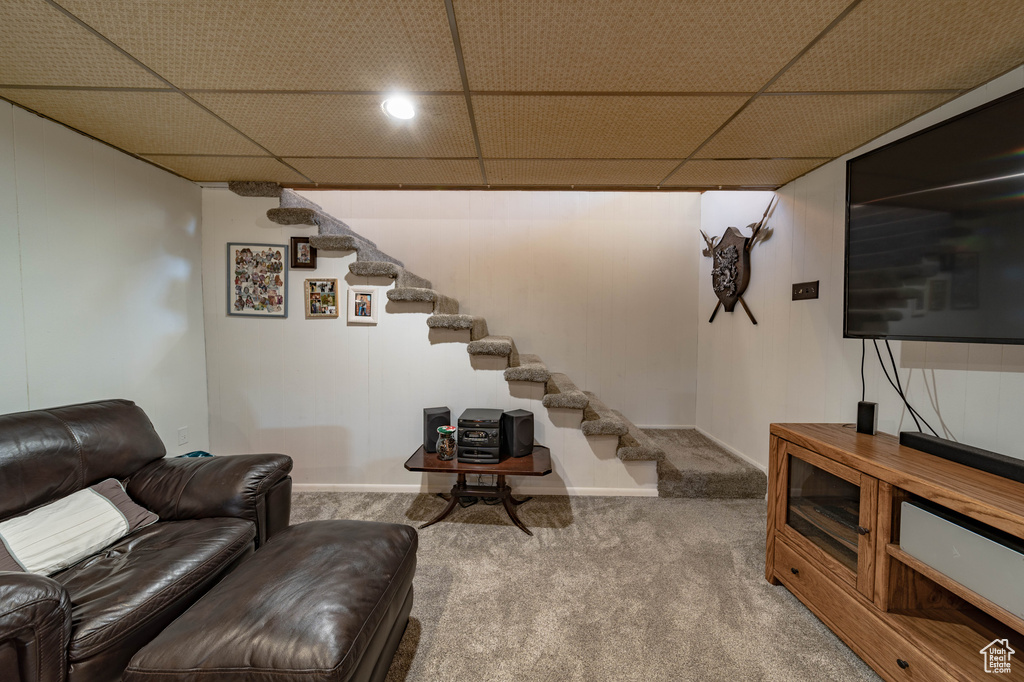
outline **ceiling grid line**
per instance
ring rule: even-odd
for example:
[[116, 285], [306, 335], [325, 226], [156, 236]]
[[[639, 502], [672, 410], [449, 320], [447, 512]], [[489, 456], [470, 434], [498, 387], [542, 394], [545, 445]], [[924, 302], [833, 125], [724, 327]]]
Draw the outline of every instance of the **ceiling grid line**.
[[169, 87], [164, 88], [146, 87], [124, 87], [100, 86], [45, 85], [6, 84], [0, 83], [0, 88], [14, 90], [70, 91], [93, 92], [154, 92], [173, 93], [176, 91]]
[[47, 4], [54, 8], [97, 37], [152, 75], [166, 84], [176, 92], [253, 144], [263, 150], [277, 161], [308, 181], [313, 183], [314, 181], [287, 163], [281, 158], [203, 105], [144, 63], [119, 46], [100, 32], [53, 0], [42, 0]]
[[458, 27], [452, 0], [445, 0], [445, 7], [458, 66], [471, 128], [483, 185], [489, 185], [486, 172], [473, 106]]
[[[187, 94], [257, 94], [367, 96], [384, 96], [392, 94], [388, 91], [369, 90], [232, 89], [226, 88], [177, 88], [53, 85], [14, 84], [0, 83], [0, 88], [17, 90], [84, 91], [113, 92], [179, 92]], [[750, 97], [758, 93], [747, 91], [534, 91], [470, 90], [470, 95], [483, 97], [492, 96], [543, 97], [726, 97]], [[932, 89], [882, 90], [821, 90], [760, 92], [759, 97], [788, 97], [834, 95], [930, 94], [961, 94], [963, 89], [936, 88]], [[421, 97], [447, 97], [461, 95], [464, 91], [406, 91], [407, 95]]]
[[659, 188], [663, 185], [702, 149], [744, 111], [788, 70], [849, 15], [864, 0], [854, 0], [771, 78], [718, 128], [684, 159], [658, 184]]

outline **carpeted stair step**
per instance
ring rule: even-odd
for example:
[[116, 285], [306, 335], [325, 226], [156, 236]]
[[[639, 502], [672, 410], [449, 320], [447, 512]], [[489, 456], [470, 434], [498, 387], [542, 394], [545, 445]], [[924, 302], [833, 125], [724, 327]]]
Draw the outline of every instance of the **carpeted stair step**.
[[262, 197], [277, 198], [281, 196], [282, 192], [281, 186], [274, 182], [254, 181], [230, 181], [228, 185], [229, 190], [240, 196], [247, 197]]
[[619, 437], [619, 444], [616, 451], [619, 459], [625, 461], [661, 461], [665, 456], [665, 452], [646, 434], [618, 411], [612, 410], [613, 414], [621, 419], [627, 425], [628, 433]]
[[403, 265], [400, 261], [392, 258], [367, 242], [357, 237], [350, 235], [337, 235], [333, 234], [319, 235], [310, 236], [309, 241], [311, 246], [319, 250], [328, 251], [356, 251], [358, 261], [372, 261], [376, 262], [385, 261], [391, 262], [399, 266]]
[[413, 288], [432, 289], [432, 282], [410, 272], [400, 265], [390, 261], [358, 261], [349, 265], [350, 272], [355, 275], [369, 277], [388, 277], [396, 280], [396, 288]]
[[539, 356], [530, 354], [524, 354], [520, 356], [520, 362], [519, 366], [507, 368], [504, 372], [504, 377], [506, 381], [514, 381], [547, 382], [551, 375], [549, 371]]
[[584, 411], [581, 428], [584, 434], [589, 436], [598, 435], [611, 435], [622, 436], [628, 434], [628, 425], [591, 392], [584, 392], [590, 401]]
[[[358, 261], [349, 265], [349, 269], [351, 273], [358, 276], [373, 277], [388, 277], [395, 280], [404, 269], [396, 264], [389, 262]], [[428, 286], [422, 288], [432, 288]]]
[[396, 288], [387, 291], [387, 298], [392, 301], [413, 302], [432, 302], [434, 312], [445, 314], [458, 314], [459, 304], [457, 300], [443, 295], [433, 289], [412, 287]]
[[477, 316], [458, 314], [444, 314], [438, 313], [427, 318], [427, 325], [431, 328], [458, 330], [469, 330], [471, 342], [488, 337], [488, 330], [485, 318]]
[[470, 355], [478, 355], [508, 357], [509, 367], [518, 367], [520, 364], [520, 359], [512, 337], [506, 336], [489, 335], [479, 339], [471, 341], [467, 347], [467, 350]]
[[587, 394], [579, 389], [568, 376], [562, 373], [552, 373], [546, 383], [546, 394], [541, 401], [545, 407], [554, 408], [585, 409], [589, 401]]
[[763, 471], [727, 451], [695, 429], [644, 429], [643, 433], [651, 439], [666, 455], [657, 464], [659, 497], [731, 499], [735, 498], [764, 499], [767, 488], [767, 477]]
[[317, 226], [316, 211], [306, 208], [286, 208], [278, 207], [267, 210], [267, 215], [268, 219], [277, 224], [286, 226], [299, 225], [306, 225]]

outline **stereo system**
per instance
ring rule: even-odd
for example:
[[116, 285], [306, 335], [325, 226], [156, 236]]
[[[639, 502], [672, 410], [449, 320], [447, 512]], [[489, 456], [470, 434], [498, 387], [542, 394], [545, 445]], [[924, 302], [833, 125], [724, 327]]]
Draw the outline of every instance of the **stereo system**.
[[[506, 457], [523, 457], [532, 453], [534, 442], [534, 414], [525, 410], [515, 410], [504, 412], [499, 409], [466, 409], [459, 418], [457, 424], [458, 462], [493, 464]], [[424, 408], [423, 433], [423, 447], [426, 452], [435, 453], [438, 437], [437, 427], [451, 424], [451, 413], [448, 407]]]
[[496, 464], [501, 460], [500, 451], [500, 434], [502, 410], [474, 408], [465, 410], [459, 418], [458, 423], [458, 462]]
[[[534, 414], [526, 410], [515, 410], [504, 412], [499, 409], [474, 408], [465, 410], [458, 420], [457, 427], [458, 458], [459, 462], [494, 464], [506, 457], [523, 457], [532, 453], [534, 442]], [[425, 452], [435, 453], [438, 437], [438, 427], [452, 424], [449, 407], [434, 407], [423, 409], [423, 445]]]

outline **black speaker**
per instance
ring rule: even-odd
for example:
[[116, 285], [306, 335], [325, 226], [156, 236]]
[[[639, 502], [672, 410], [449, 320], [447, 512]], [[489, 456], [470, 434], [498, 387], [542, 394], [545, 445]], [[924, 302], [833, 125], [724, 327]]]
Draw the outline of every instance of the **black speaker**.
[[502, 456], [522, 457], [532, 453], [534, 441], [534, 414], [522, 409], [504, 412], [501, 418], [501, 452]]
[[451, 417], [449, 407], [435, 407], [433, 408], [424, 408], [423, 431], [423, 446], [426, 452], [436, 452], [436, 446], [439, 435], [437, 431], [438, 427], [442, 426], [451, 425]]
[[856, 430], [860, 433], [874, 435], [877, 433], [878, 408], [876, 403], [860, 401], [858, 405]]

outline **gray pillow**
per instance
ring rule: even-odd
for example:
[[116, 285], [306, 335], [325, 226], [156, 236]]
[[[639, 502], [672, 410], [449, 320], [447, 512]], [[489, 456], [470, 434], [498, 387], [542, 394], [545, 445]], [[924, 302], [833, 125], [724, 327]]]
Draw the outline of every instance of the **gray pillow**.
[[51, 575], [97, 552], [133, 531], [159, 521], [158, 516], [133, 502], [117, 479], [108, 479], [38, 508], [28, 513], [0, 523], [0, 570], [30, 572], [45, 575]]

